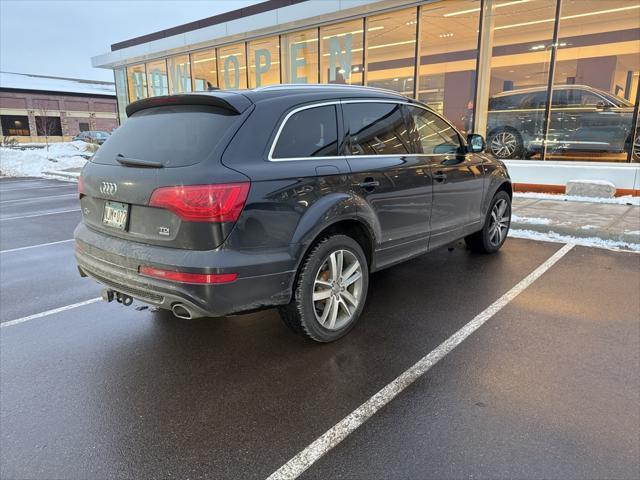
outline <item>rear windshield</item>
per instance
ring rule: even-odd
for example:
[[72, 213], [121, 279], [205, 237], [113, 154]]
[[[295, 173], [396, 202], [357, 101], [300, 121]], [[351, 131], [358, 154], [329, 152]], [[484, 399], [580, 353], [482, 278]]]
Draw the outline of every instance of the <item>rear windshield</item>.
[[93, 162], [101, 164], [119, 165], [116, 159], [119, 155], [126, 158], [159, 162], [165, 167], [180, 167], [196, 164], [208, 158], [226, 131], [232, 128], [239, 116], [221, 108], [195, 105], [181, 105], [179, 106], [159, 106], [139, 111], [134, 114], [120, 127], [114, 132], [93, 157]]

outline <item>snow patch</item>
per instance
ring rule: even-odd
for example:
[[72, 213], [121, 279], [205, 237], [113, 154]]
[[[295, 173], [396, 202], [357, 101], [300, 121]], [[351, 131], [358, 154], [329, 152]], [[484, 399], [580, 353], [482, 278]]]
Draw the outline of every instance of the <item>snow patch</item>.
[[549, 225], [551, 222], [551, 220], [547, 218], [525, 217], [517, 216], [519, 215], [512, 214], [511, 219], [512, 222], [534, 225]]
[[515, 238], [530, 239], [528, 240], [568, 243], [590, 247], [600, 248], [619, 251], [620, 250], [640, 252], [640, 243], [634, 243], [604, 239], [595, 237], [591, 237], [583, 238], [560, 234], [552, 231], [544, 233], [530, 230], [520, 229], [511, 229], [508, 235]]
[[633, 205], [640, 206], [640, 197], [628, 195], [610, 198], [583, 197], [579, 196], [571, 196], [560, 194], [554, 194], [531, 192], [514, 192], [514, 198], [522, 198], [543, 199], [561, 201], [569, 201], [595, 203], [610, 204]]
[[92, 153], [86, 150], [91, 146], [83, 141], [51, 143], [48, 150], [44, 148], [27, 148], [23, 149], [9, 148], [0, 148], [0, 175], [8, 176], [48, 177], [51, 170], [64, 170], [70, 168], [82, 168]]

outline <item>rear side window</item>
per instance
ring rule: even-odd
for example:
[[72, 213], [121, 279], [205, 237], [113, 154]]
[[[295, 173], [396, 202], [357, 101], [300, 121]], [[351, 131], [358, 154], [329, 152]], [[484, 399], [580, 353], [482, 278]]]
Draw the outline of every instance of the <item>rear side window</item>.
[[521, 103], [525, 95], [526, 94], [510, 94], [499, 97], [490, 98], [488, 107], [490, 111], [495, 110], [508, 110], [517, 109], [521, 107]]
[[348, 103], [343, 105], [343, 109], [350, 136], [350, 155], [401, 155], [411, 153], [411, 147], [407, 127], [403, 117], [401, 104], [391, 103], [375, 103]]
[[412, 135], [420, 153], [431, 154], [450, 154], [458, 152], [461, 146], [459, 137], [456, 131], [451, 125], [435, 114], [419, 107], [409, 106], [408, 109], [414, 124], [411, 129]]
[[116, 159], [118, 155], [128, 158], [158, 162], [165, 167], [178, 167], [196, 164], [208, 158], [227, 130], [233, 128], [239, 116], [221, 108], [195, 105], [184, 105], [182, 106], [160, 106], [142, 110], [133, 115], [109, 137], [93, 157], [94, 163], [119, 165]]
[[338, 150], [336, 110], [334, 104], [307, 108], [291, 115], [286, 121], [280, 133], [272, 155], [273, 159], [283, 159], [317, 157], [338, 156]]

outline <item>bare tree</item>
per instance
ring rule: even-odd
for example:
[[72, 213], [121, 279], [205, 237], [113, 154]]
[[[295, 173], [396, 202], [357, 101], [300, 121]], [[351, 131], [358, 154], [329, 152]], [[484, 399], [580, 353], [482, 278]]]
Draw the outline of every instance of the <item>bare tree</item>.
[[56, 127], [56, 123], [54, 118], [49, 116], [49, 110], [46, 100], [37, 102], [38, 108], [37, 107], [38, 116], [36, 116], [36, 126], [38, 135], [42, 134], [45, 138], [46, 150], [48, 153], [49, 149], [49, 138], [52, 134]]

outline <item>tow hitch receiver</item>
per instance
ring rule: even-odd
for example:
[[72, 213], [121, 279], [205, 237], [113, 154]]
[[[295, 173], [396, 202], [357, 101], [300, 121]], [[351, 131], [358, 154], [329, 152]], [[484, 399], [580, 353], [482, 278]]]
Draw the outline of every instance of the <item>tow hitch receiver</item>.
[[132, 304], [133, 300], [131, 296], [106, 288], [102, 290], [101, 296], [103, 300], [107, 302], [111, 302], [115, 299], [118, 303], [122, 303], [124, 306], [128, 306]]

